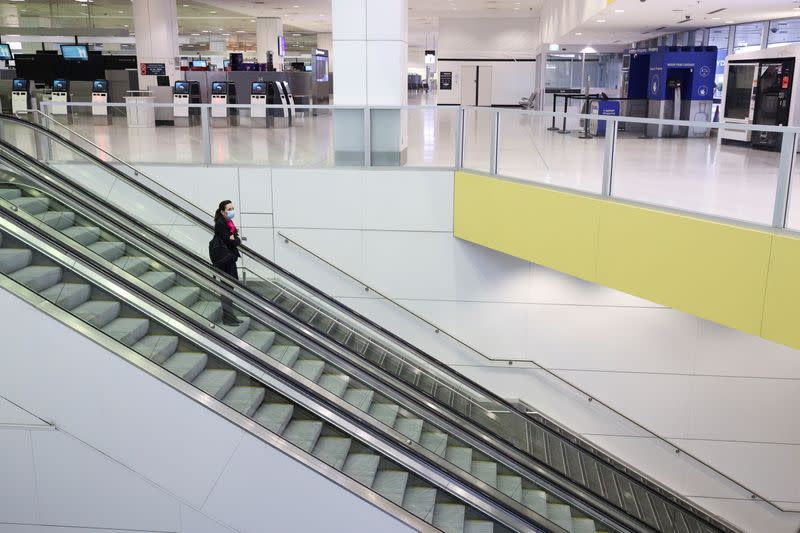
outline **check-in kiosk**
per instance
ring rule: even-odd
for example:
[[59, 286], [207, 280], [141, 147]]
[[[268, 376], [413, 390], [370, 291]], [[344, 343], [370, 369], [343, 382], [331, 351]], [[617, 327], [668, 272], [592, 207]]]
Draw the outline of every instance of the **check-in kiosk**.
[[282, 82], [278, 81], [275, 81], [270, 83], [272, 84], [277, 97], [276, 98], [276, 103], [280, 103], [281, 107], [275, 110], [275, 118], [274, 123], [276, 127], [287, 127], [291, 126], [292, 117], [287, 95], [284, 91]]
[[173, 109], [174, 126], [190, 126], [199, 123], [200, 112], [200, 108], [190, 108], [187, 104], [201, 104], [200, 87], [198, 81], [186, 81], [180, 80], [175, 82], [173, 89], [173, 104], [183, 104], [181, 105], [176, 105]]
[[271, 110], [266, 107], [270, 103], [269, 94], [269, 86], [268, 82], [258, 81], [251, 83], [251, 94], [250, 98], [251, 110], [251, 121], [253, 126], [259, 126], [271, 127], [274, 123]]
[[12, 104], [12, 113], [16, 114], [17, 113], [28, 110], [32, 107], [32, 98], [30, 88], [30, 82], [26, 79], [17, 78], [12, 80], [12, 96], [11, 100]]
[[70, 100], [70, 82], [66, 79], [55, 79], [52, 84], [51, 99], [52, 104], [49, 112], [53, 115], [60, 115], [64, 116], [69, 114], [68, 105], [67, 105]]
[[211, 110], [212, 124], [217, 127], [235, 126], [238, 125], [238, 109], [226, 107], [228, 105], [237, 103], [235, 83], [226, 81], [215, 81], [211, 83], [211, 102], [212, 106]]
[[111, 124], [111, 118], [108, 112], [108, 108], [109, 84], [107, 79], [95, 79], [92, 83], [91, 103], [92, 101], [91, 113], [94, 122], [98, 124]]

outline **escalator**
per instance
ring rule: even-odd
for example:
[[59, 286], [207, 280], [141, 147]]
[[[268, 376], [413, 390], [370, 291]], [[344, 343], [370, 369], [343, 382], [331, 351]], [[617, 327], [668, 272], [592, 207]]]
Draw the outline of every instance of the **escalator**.
[[[271, 364], [273, 369], [336, 399], [343, 410], [355, 407], [362, 423], [379, 426], [382, 436], [404, 444], [421, 458], [482, 493], [513, 515], [546, 531], [729, 531], [733, 529], [596, 452], [587, 450], [522, 413], [249, 250], [244, 250], [243, 288], [201, 266], [210, 231], [207, 215], [135, 171], [129, 176], [52, 133], [16, 119], [3, 119], [2, 138], [8, 139], [8, 130], [23, 129], [33, 135], [26, 151], [2, 142], [0, 154], [8, 169], [1, 181], [4, 206], [43, 231], [60, 234], [64, 244], [104, 264], [109, 273], [125, 276], [145, 295], [163, 300], [197, 327], [216, 327], [212, 334], [243, 349], [249, 359]], [[80, 301], [86, 290], [67, 299], [100, 312], [107, 328], [121, 339], [138, 339], [134, 345], [164, 365], [180, 354], [173, 364], [189, 365], [188, 352], [178, 350], [176, 341], [157, 338], [171, 335], [149, 335], [142, 322], [124, 314], [121, 306]], [[186, 375], [211, 388], [209, 393], [222, 400], [239, 398], [229, 378], [192, 366]], [[221, 313], [220, 297], [233, 300], [244, 324], [235, 329], [218, 325]], [[163, 235], [184, 237], [178, 250], [164, 250]], [[153, 219], [152, 213], [170, 213], [167, 218]], [[100, 206], [108, 216], [94, 212]]]

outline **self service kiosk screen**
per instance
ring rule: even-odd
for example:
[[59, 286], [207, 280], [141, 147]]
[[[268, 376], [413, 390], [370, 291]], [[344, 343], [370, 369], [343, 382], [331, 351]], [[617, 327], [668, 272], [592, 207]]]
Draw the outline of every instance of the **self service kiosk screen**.
[[10, 47], [10, 45], [6, 43], [2, 43], [0, 46], [0, 60], [12, 60], [13, 56]]
[[93, 92], [100, 93], [108, 93], [108, 80], [93, 80]]
[[174, 89], [175, 94], [190, 94], [190, 86], [189, 82], [185, 81], [179, 81], [175, 82]]
[[212, 94], [220, 94], [224, 95], [227, 94], [227, 83], [225, 82], [213, 82], [212, 85]]
[[192, 67], [197, 68], [207, 68], [209, 63], [205, 60], [193, 60], [192, 63]]
[[88, 61], [88, 47], [85, 45], [61, 45], [61, 51], [62, 55], [65, 60], [76, 61]]
[[28, 80], [24, 79], [14, 79], [12, 83], [12, 90], [15, 91], [27, 91], [28, 89]]
[[253, 82], [251, 88], [251, 94], [262, 95], [267, 94], [267, 84], [264, 82]]
[[53, 81], [53, 85], [52, 90], [55, 92], [68, 92], [68, 81], [64, 79], [58, 79]]

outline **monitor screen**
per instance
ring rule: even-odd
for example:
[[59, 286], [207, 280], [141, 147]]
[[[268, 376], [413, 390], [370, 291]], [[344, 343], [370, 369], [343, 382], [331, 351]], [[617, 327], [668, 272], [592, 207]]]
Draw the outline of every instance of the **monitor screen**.
[[286, 50], [286, 44], [285, 37], [283, 36], [279, 36], [278, 39], [278, 55], [282, 57], [285, 56]]
[[61, 51], [62, 55], [65, 60], [76, 61], [88, 61], [88, 55], [89, 57], [88, 48], [86, 45], [61, 45]]
[[230, 66], [230, 60], [223, 60], [223, 68], [229, 68]]
[[92, 91], [98, 93], [108, 93], [108, 81], [104, 79], [100, 79], [93, 81]]
[[227, 94], [227, 82], [212, 82], [212, 94]]
[[174, 85], [174, 94], [190, 94], [190, 85], [188, 81], [176, 81]]
[[69, 81], [65, 79], [54, 79], [52, 87], [53, 92], [69, 92]]
[[313, 68], [311, 65], [306, 65], [305, 67], [305, 71], [308, 72], [312, 72]]
[[193, 60], [192, 63], [192, 67], [197, 68], [207, 68], [209, 63], [205, 60]]
[[28, 91], [29, 84], [29, 80], [25, 79], [14, 79], [12, 83], [12, 91]]
[[267, 82], [253, 82], [251, 86], [251, 94], [263, 95], [267, 95]]
[[0, 43], [0, 60], [9, 60], [14, 59], [9, 44], [5, 43]]

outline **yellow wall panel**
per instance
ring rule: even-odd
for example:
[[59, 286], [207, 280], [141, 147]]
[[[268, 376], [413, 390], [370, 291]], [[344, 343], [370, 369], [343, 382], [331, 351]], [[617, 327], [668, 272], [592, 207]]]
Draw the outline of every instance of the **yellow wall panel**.
[[761, 335], [787, 345], [800, 347], [800, 239], [793, 237], [776, 235], [773, 239], [763, 321]]
[[640, 207], [609, 200], [464, 172], [456, 172], [454, 231], [456, 237], [666, 305], [718, 323], [800, 349], [800, 239], [742, 226]]

